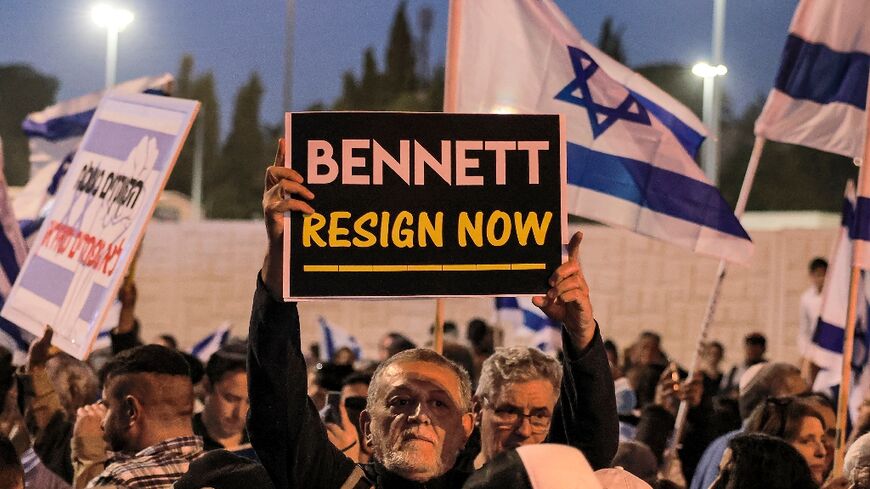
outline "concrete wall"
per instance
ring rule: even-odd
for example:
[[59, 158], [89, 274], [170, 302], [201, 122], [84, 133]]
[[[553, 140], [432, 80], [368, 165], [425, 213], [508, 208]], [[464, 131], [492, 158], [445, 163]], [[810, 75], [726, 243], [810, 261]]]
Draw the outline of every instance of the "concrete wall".
[[[233, 334], [246, 336], [252, 294], [265, 247], [265, 231], [261, 222], [235, 221], [207, 221], [199, 223], [152, 223], [149, 228], [137, 271], [139, 298], [138, 312], [146, 340], [166, 331], [175, 335], [186, 348], [226, 319], [234, 324]], [[581, 259], [591, 288], [594, 311], [606, 337], [612, 338], [622, 347], [627, 346], [642, 329], [656, 330], [663, 335], [665, 351], [682, 363], [689, 363], [716, 269], [717, 260], [692, 254], [686, 250], [607, 227], [586, 225]], [[795, 337], [799, 295], [808, 286], [806, 265], [813, 256], [827, 256], [837, 234], [837, 227], [752, 231], [757, 250], [750, 267], [730, 267], [711, 335], [725, 344], [728, 363], [739, 359], [743, 335], [750, 331], [760, 331], [768, 337], [770, 357], [791, 361], [797, 358]], [[416, 341], [425, 341], [434, 316], [434, 300], [403, 300], [399, 301], [351, 301], [306, 303], [300, 306], [303, 328], [303, 345], [316, 340], [318, 314], [351, 331], [360, 340], [367, 355], [376, 356], [378, 339], [387, 331], [400, 330]], [[491, 299], [451, 299], [446, 301], [446, 318], [463, 326], [474, 316], [496, 321]]]

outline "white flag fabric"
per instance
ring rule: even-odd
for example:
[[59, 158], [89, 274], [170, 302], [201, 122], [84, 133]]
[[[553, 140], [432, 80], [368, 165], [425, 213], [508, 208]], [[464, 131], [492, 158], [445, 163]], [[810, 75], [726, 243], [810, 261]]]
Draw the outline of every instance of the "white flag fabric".
[[802, 145], [850, 157], [858, 157], [862, 155], [867, 117], [865, 111], [870, 63], [870, 3], [865, 0], [801, 0], [793, 17], [776, 80], [755, 127], [756, 135], [775, 141]]
[[[827, 273], [823, 291], [821, 311], [809, 350], [811, 361], [821, 368], [813, 385], [813, 391], [825, 392], [835, 397], [842, 379], [843, 347], [844, 343], [851, 269], [856, 227], [856, 199], [854, 187], [850, 181], [844, 199], [841, 228]], [[865, 372], [868, 362], [868, 348], [867, 321], [870, 304], [870, 281], [862, 274], [860, 287], [852, 364], [853, 379], [850, 395], [850, 414], [857, 420], [857, 409], [866, 395], [869, 375]]]
[[[29, 139], [31, 169], [29, 182], [18, 194], [14, 200], [13, 205], [16, 218], [20, 221], [25, 238], [35, 235], [41, 223], [40, 217], [45, 215], [65, 173], [99, 103], [106, 91], [102, 90], [70, 100], [64, 101], [28, 115], [22, 123], [22, 129]], [[145, 93], [169, 95], [174, 77], [167, 73], [159, 76], [138, 78], [116, 85], [111, 89], [131, 93]]]
[[565, 115], [568, 169], [567, 212], [586, 217], [685, 247], [694, 251], [745, 264], [754, 250], [751, 240], [717, 189], [711, 185], [693, 159], [707, 131], [690, 110], [637, 74], [613, 60], [586, 41], [551, 0], [478, 0], [463, 2], [456, 25], [450, 25], [455, 61], [448, 55], [447, 82], [456, 94], [456, 112], [511, 113], [557, 113]]
[[229, 339], [230, 335], [231, 323], [228, 321], [222, 323], [210, 334], [199, 341], [190, 349], [189, 353], [205, 364], [207, 363], [209, 358], [223, 346]]
[[[3, 305], [19, 272], [21, 265], [26, 257], [27, 252], [25, 243], [12, 210], [8, 193], [8, 188], [4, 174], [2, 142], [0, 140], [0, 308]], [[33, 338], [30, 334], [16, 326], [4, 318], [0, 318], [0, 344], [13, 353], [13, 363], [22, 364], [28, 350], [29, 344]]]
[[353, 351], [357, 359], [362, 359], [362, 349], [357, 339], [344, 329], [328, 322], [322, 315], [318, 320], [320, 331], [320, 360], [326, 362], [331, 361], [338, 350], [345, 347]]
[[524, 338], [527, 346], [535, 347], [547, 353], [554, 355], [562, 349], [561, 325], [553, 322], [537, 307], [533, 304], [529, 298], [496, 298], [494, 302], [500, 323], [513, 325], [518, 338]]

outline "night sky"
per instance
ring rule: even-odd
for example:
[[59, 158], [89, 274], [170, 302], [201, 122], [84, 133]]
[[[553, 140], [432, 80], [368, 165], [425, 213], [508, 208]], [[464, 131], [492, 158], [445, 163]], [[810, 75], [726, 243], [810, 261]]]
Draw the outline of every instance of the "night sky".
[[[119, 0], [113, 4], [134, 10], [136, 20], [120, 35], [118, 81], [166, 72], [176, 74], [182, 53], [193, 54], [197, 72], [211, 70], [215, 74], [221, 106], [223, 133], [227, 130], [235, 94], [254, 69], [262, 76], [265, 87], [262, 122], [273, 124], [281, 120], [284, 61], [285, 2], [278, 0]], [[105, 31], [90, 20], [91, 1], [65, 0], [0, 0], [0, 64], [26, 63], [61, 80], [59, 101], [102, 88], [104, 79]], [[364, 48], [374, 46], [381, 68], [389, 28], [398, 0], [297, 0], [294, 75], [293, 108], [300, 110], [319, 100], [329, 103], [341, 92], [341, 74], [349, 68], [359, 73]], [[630, 66], [666, 60], [688, 64], [710, 57], [713, 0], [557, 0], [585, 37], [595, 42], [603, 19], [608, 15], [625, 28], [624, 45]], [[797, 0], [728, 0], [726, 18], [725, 63], [729, 69], [724, 88], [737, 110], [769, 90], [777, 69], [779, 57]], [[410, 0], [407, 8], [414, 31], [418, 33], [416, 15], [422, 6], [430, 6], [436, 14], [430, 45], [431, 66], [444, 62], [447, 10], [447, 0]]]

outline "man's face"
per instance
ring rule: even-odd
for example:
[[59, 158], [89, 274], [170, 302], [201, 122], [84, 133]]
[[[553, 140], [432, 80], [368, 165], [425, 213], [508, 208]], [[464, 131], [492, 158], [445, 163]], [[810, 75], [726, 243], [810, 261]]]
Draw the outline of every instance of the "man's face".
[[209, 434], [221, 438], [228, 438], [239, 435], [244, 428], [249, 407], [247, 375], [245, 371], [231, 371], [224, 374], [218, 382], [211, 384], [204, 408], [204, 414], [211, 422], [210, 430], [218, 430], [219, 432]]
[[103, 438], [107, 443], [112, 451], [118, 452], [133, 451], [132, 447], [133, 443], [132, 440], [133, 436], [129, 413], [129, 407], [124, 399], [116, 399], [113, 389], [117, 384], [116, 379], [110, 379], [107, 383], [103, 390], [103, 403], [106, 408], [106, 411], [101, 423], [103, 431]]
[[747, 342], [744, 346], [745, 359], [747, 363], [757, 363], [763, 360], [765, 349], [763, 346], [755, 344], [748, 344]]
[[479, 420], [482, 448], [482, 452], [486, 461], [490, 460], [499, 453], [525, 445], [542, 443], [547, 436], [552, 416], [559, 393], [548, 379], [534, 380], [507, 384], [489, 400], [482, 400], [478, 407], [477, 415]]
[[660, 352], [659, 345], [655, 338], [649, 337], [642, 337], [639, 343], [639, 363], [642, 365], [649, 365], [659, 358]]
[[451, 369], [440, 365], [419, 361], [403, 361], [389, 366], [381, 373], [374, 402], [369, 410], [363, 411], [361, 419], [366, 443], [370, 445], [373, 453], [387, 469], [409, 480], [425, 481], [441, 475], [452, 467], [459, 451], [464, 445], [473, 427], [472, 415], [462, 405], [459, 378]]
[[810, 280], [813, 285], [820, 293], [824, 285], [827, 268], [820, 267], [810, 271]]

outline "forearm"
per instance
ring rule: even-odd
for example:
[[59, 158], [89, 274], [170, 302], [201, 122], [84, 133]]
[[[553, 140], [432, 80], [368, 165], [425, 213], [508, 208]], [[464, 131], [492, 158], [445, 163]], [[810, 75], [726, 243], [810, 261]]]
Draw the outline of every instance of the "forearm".
[[72, 462], [74, 471], [73, 486], [74, 489], [81, 489], [86, 487], [88, 483], [96, 477], [104, 470], [108, 457], [107, 446], [101, 437], [93, 436], [86, 437], [73, 437], [72, 442]]
[[583, 451], [593, 468], [597, 470], [609, 466], [618, 446], [618, 422], [614, 386], [602, 340], [596, 324], [592, 339], [584, 350], [578, 350], [575, 344], [569, 342], [570, 336], [563, 330], [563, 344], [565, 354], [561, 392], [549, 438], [552, 442], [569, 444]]
[[325, 431], [307, 395], [307, 374], [299, 336], [299, 320], [296, 305], [276, 300], [264, 280], [269, 277], [265, 270], [259, 277], [253, 304], [249, 335], [248, 373], [251, 404], [248, 426], [252, 446], [278, 489], [293, 487], [331, 487], [332, 478], [351, 472], [354, 464], [338, 452], [329, 442]]

